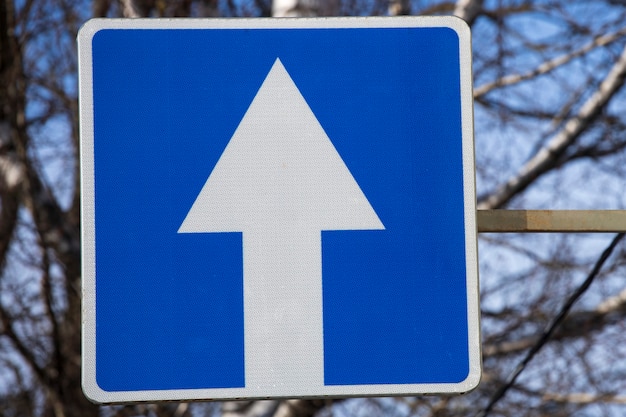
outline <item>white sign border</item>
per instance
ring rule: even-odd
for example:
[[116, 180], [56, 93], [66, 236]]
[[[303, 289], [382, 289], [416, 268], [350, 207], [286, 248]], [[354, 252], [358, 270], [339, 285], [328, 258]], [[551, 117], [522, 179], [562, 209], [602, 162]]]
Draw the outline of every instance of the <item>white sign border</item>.
[[459, 38], [464, 204], [469, 365], [469, 372], [466, 380], [457, 383], [411, 384], [380, 384], [323, 386], [320, 393], [293, 392], [293, 397], [304, 398], [390, 396], [409, 396], [419, 394], [459, 394], [471, 391], [479, 384], [482, 372], [480, 324], [475, 183], [471, 39], [469, 27], [463, 20], [452, 16], [404, 16], [400, 17], [341, 17], [288, 19], [264, 18], [218, 19], [93, 19], [85, 23], [78, 35], [79, 66], [80, 136], [81, 140], [80, 157], [81, 167], [82, 223], [82, 384], [85, 395], [96, 403], [121, 403], [163, 401], [178, 401], [268, 398], [251, 387], [237, 388], [124, 391], [104, 391], [96, 383], [95, 250], [94, 126], [93, 104], [92, 39], [97, 32], [104, 29], [265, 29], [332, 28], [396, 28], [445, 27], [454, 30]]

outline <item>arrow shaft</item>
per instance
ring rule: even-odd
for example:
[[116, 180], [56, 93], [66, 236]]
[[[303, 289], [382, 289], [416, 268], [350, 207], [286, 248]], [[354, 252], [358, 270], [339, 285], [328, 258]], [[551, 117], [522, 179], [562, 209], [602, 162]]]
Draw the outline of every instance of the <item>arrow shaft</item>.
[[321, 231], [295, 231], [279, 232], [272, 230], [257, 232], [243, 232], [245, 364], [246, 388], [272, 395], [281, 396], [288, 392], [293, 394], [293, 387], [302, 387], [304, 396], [311, 389], [323, 386], [322, 280], [321, 261]]

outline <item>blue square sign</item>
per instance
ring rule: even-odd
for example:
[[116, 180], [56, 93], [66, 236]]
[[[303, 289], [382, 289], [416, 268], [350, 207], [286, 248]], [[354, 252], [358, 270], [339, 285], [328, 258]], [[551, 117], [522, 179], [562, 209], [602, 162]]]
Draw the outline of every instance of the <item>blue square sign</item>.
[[97, 402], [392, 395], [467, 392], [477, 385], [481, 374], [480, 353], [471, 80], [470, 29], [454, 17], [365, 18], [318, 19], [92, 20], [81, 29], [79, 37], [83, 235], [83, 385], [86, 395]]

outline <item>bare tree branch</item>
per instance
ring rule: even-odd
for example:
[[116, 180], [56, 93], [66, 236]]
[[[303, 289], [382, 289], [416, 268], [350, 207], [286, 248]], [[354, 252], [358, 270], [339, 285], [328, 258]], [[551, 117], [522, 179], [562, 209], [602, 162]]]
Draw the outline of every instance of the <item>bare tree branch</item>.
[[610, 393], [606, 394], [578, 393], [561, 394], [555, 393], [545, 393], [542, 398], [546, 401], [551, 401], [559, 403], [591, 404], [597, 403], [622, 404], [626, 404], [626, 396], [622, 395], [618, 395]]
[[311, 417], [315, 415], [322, 409], [331, 405], [334, 402], [330, 400], [308, 400], [295, 399], [286, 401], [271, 400], [249, 401], [237, 401], [225, 402], [222, 406], [222, 417]]
[[274, 416], [275, 417], [312, 417], [318, 413], [322, 409], [333, 403], [332, 401], [318, 400], [303, 400], [296, 399], [292, 400], [288, 400], [281, 402]]
[[[607, 326], [616, 324], [623, 320], [626, 316], [626, 288], [619, 293], [605, 300], [592, 310], [583, 310], [570, 313], [551, 337], [551, 341], [563, 341], [569, 339], [580, 337], [583, 330], [585, 334], [589, 334], [601, 331]], [[526, 350], [536, 344], [540, 337], [539, 335], [534, 335], [529, 337], [517, 337], [512, 340], [507, 340], [496, 343], [486, 343], [483, 347], [483, 353], [485, 357], [494, 357], [515, 354]]]
[[120, 2], [122, 9], [122, 16], [128, 18], [137, 18], [141, 17], [141, 15], [136, 5], [135, 0], [120, 0]]
[[533, 70], [523, 74], [511, 74], [480, 86], [474, 89], [474, 97], [478, 98], [497, 88], [513, 85], [548, 73], [570, 62], [574, 59], [583, 55], [599, 47], [603, 47], [622, 38], [626, 33], [626, 27], [616, 32], [605, 35], [600, 35], [579, 49], [555, 58], [549, 61], [544, 62]]
[[273, 400], [260, 400], [258, 401], [230, 401], [222, 403], [222, 417], [268, 417], [273, 416], [279, 406], [279, 401]]
[[476, 19], [480, 14], [483, 10], [483, 0], [457, 0], [453, 14], [458, 17], [466, 21], [470, 27], [472, 26]]
[[626, 77], [626, 48], [624, 48], [619, 58], [593, 95], [584, 103], [577, 115], [569, 119], [548, 144], [537, 152], [517, 173], [498, 189], [487, 197], [478, 202], [478, 209], [494, 209], [502, 207], [516, 195], [524, 190], [539, 177], [557, 166], [558, 161], [570, 146], [575, 143], [580, 136], [597, 117], [623, 85]]

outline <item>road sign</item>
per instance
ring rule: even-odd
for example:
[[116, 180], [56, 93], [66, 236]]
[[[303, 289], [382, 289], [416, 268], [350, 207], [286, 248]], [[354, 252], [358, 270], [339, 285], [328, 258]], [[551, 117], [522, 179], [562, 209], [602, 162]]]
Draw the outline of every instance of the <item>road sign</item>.
[[479, 382], [480, 366], [470, 51], [469, 29], [462, 21], [449, 17], [427, 18], [381, 18], [194, 20], [91, 20], [79, 33], [83, 210], [83, 387], [90, 399], [104, 402], [247, 398], [389, 395], [467, 392]]

